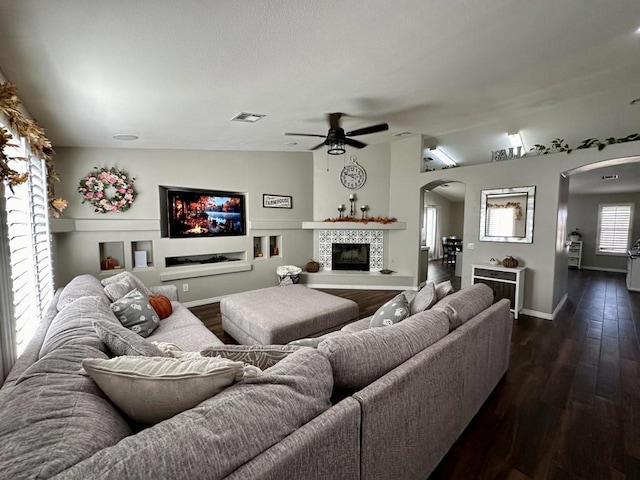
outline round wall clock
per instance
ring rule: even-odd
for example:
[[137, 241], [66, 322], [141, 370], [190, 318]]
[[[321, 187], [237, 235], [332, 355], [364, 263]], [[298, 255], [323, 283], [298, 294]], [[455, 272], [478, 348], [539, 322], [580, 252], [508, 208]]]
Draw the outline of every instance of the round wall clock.
[[364, 168], [355, 161], [352, 162], [352, 163], [345, 165], [340, 174], [340, 178], [343, 185], [347, 188], [354, 190], [361, 188], [365, 184], [366, 180], [366, 172]]

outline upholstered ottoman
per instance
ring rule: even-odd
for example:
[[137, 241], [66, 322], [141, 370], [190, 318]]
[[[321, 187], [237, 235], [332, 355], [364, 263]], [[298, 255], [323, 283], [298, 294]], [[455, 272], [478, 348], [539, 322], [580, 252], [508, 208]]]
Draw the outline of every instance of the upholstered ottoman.
[[357, 303], [353, 301], [308, 288], [302, 285], [292, 285], [285, 287], [272, 287], [230, 295], [222, 298], [220, 305], [223, 329], [241, 344], [284, 344], [297, 339], [316, 336], [340, 329], [344, 325], [358, 318], [359, 310]]

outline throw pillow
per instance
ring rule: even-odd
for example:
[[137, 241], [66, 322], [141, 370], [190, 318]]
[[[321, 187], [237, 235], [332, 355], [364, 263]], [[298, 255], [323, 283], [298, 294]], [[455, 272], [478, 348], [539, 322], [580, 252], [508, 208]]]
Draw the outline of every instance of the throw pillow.
[[406, 298], [402, 293], [387, 302], [380, 307], [373, 316], [369, 325], [369, 328], [373, 328], [394, 325], [408, 317], [410, 312], [410, 308]]
[[411, 301], [410, 308], [411, 315], [428, 309], [432, 307], [437, 301], [437, 295], [435, 285], [433, 282], [427, 282], [418, 292], [413, 300]]
[[245, 366], [241, 363], [222, 359], [204, 358], [197, 360], [183, 360], [165, 357], [141, 357], [121, 356], [109, 360], [99, 359], [85, 359], [82, 363], [85, 370], [108, 397], [114, 403], [131, 419], [144, 424], [155, 424], [193, 407], [218, 393], [243, 377]]
[[147, 297], [153, 294], [144, 284], [141, 280], [129, 271], [125, 271], [116, 275], [103, 279], [100, 283], [105, 287], [111, 284], [123, 281], [132, 282], [138, 290], [145, 294]]
[[170, 299], [164, 295], [158, 294], [160, 295], [150, 296], [149, 301], [152, 307], [156, 312], [161, 321], [162, 320], [170, 316], [173, 311]]
[[293, 345], [302, 347], [306, 347], [317, 348], [318, 344], [326, 338], [323, 334], [322, 336], [310, 338], [305, 338], [292, 341], [287, 344], [289, 345]]
[[112, 283], [104, 286], [104, 292], [111, 301], [114, 302], [122, 298], [126, 295], [133, 290], [137, 288], [135, 282], [128, 280], [124, 280]]
[[167, 356], [163, 351], [130, 330], [119, 324], [102, 320], [93, 321], [93, 326], [98, 336], [114, 355], [119, 356], [125, 355], [144, 356], [158, 356], [162, 357]]
[[454, 288], [449, 280], [446, 281], [441, 283], [436, 284], [436, 292], [438, 302], [440, 300], [449, 294], [454, 292]]
[[111, 309], [122, 324], [124, 326], [134, 332], [144, 337], [149, 335], [158, 327], [159, 319], [156, 313], [150, 305], [147, 297], [137, 290], [133, 290], [124, 297], [117, 301], [111, 304]]
[[290, 354], [301, 348], [294, 345], [222, 345], [220, 346], [214, 346], [204, 349], [199, 353], [204, 357], [214, 357], [218, 356], [228, 359], [245, 363], [257, 367], [263, 371], [273, 366]]

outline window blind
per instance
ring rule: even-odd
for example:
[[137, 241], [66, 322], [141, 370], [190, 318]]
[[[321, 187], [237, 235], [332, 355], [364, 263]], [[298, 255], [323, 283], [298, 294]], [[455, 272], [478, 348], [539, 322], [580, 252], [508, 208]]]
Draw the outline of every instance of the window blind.
[[[20, 139], [19, 145], [15, 148], [21, 150], [20, 154], [29, 161], [11, 160], [9, 166], [17, 171], [30, 173], [27, 182], [10, 188], [5, 186], [4, 191], [5, 199], [6, 229], [8, 241], [11, 292], [12, 296], [10, 318], [13, 324], [9, 330], [13, 335], [14, 356], [18, 356], [23, 352], [53, 296], [54, 285], [48, 211], [46, 169], [46, 163], [31, 153], [24, 139]], [[15, 134], [11, 143], [17, 143], [18, 138]]]
[[601, 204], [599, 207], [597, 245], [597, 253], [606, 254], [626, 254], [629, 246], [629, 242], [631, 231], [631, 225], [633, 213], [633, 204]]

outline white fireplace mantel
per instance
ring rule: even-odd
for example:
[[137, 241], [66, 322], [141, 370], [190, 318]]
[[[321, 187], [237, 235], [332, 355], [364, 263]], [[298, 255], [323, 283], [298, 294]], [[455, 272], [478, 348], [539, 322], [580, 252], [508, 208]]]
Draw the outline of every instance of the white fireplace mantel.
[[365, 223], [359, 222], [336, 222], [314, 221], [302, 222], [302, 229], [325, 230], [405, 230], [407, 226], [406, 222], [395, 222], [386, 224], [374, 222]]

